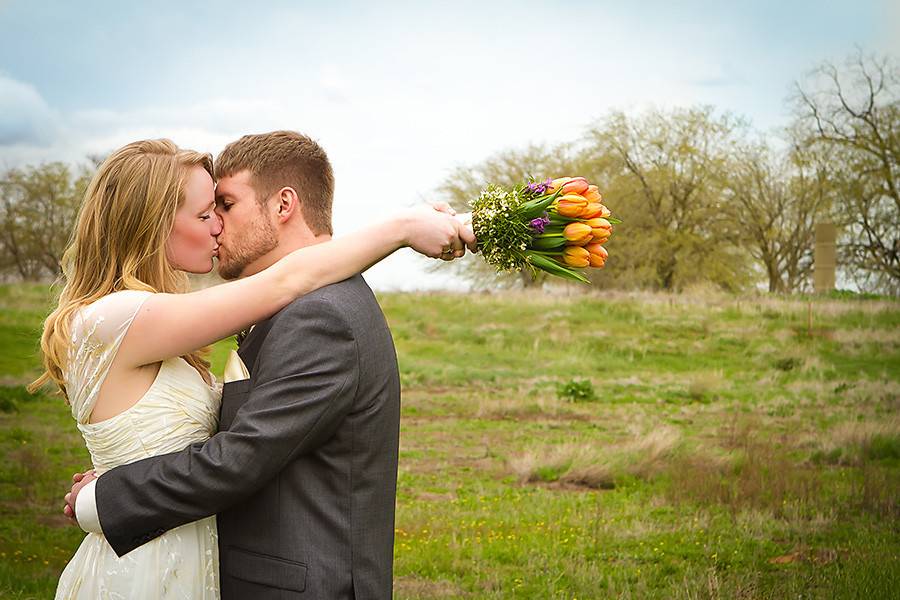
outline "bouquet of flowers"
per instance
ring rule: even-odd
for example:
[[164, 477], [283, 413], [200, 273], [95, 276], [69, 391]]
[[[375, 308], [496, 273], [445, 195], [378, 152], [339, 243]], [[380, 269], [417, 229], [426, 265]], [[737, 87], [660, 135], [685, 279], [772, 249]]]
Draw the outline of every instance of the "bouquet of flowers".
[[583, 177], [564, 177], [516, 185], [511, 190], [490, 184], [472, 204], [471, 222], [483, 259], [501, 272], [517, 271], [527, 268], [572, 280], [588, 283], [588, 278], [574, 269], [589, 267], [602, 268], [608, 257], [604, 244], [612, 235], [612, 225], [621, 222], [610, 216], [610, 210], [602, 204], [602, 198], [597, 186], [591, 184]]

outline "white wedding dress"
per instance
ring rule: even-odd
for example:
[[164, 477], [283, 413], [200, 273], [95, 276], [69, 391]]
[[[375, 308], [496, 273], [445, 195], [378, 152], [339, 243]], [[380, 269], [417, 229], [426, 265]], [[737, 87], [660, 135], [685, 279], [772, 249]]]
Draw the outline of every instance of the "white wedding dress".
[[[153, 384], [135, 405], [112, 418], [93, 424], [88, 422], [102, 384], [118, 349], [134, 317], [150, 292], [124, 291], [109, 295], [82, 309], [73, 317], [70, 353], [64, 375], [73, 415], [82, 434], [98, 476], [115, 467], [148, 457], [181, 450], [192, 443], [205, 440], [215, 433], [221, 396], [220, 387], [208, 385], [197, 371], [180, 357], [163, 361]], [[175, 528], [119, 559], [102, 534], [88, 534], [62, 573], [56, 593], [56, 599], [215, 599], [219, 597], [218, 552], [215, 516]]]

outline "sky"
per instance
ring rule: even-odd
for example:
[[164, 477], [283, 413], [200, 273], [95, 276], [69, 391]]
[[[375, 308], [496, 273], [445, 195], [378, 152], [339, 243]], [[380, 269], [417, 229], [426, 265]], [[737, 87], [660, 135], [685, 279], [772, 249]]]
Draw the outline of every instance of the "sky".
[[[336, 175], [334, 217], [337, 236], [419, 202], [441, 199], [434, 190], [459, 166], [474, 165], [503, 150], [578, 140], [590, 124], [616, 109], [636, 114], [645, 109], [708, 104], [747, 118], [761, 132], [787, 125], [792, 84], [825, 60], [840, 63], [858, 47], [869, 53], [900, 57], [900, 2], [881, 0], [714, 2], [609, 1], [505, 2], [239, 2], [235, 1], [130, 3], [95, 0], [87, 3], [0, 0], [0, 168], [58, 160], [76, 163], [138, 139], [168, 137], [181, 146], [217, 154], [230, 141], [246, 134], [289, 128], [314, 137], [329, 153]], [[428, 270], [429, 261], [403, 249], [366, 273], [376, 290], [461, 289], [466, 285], [446, 269]]]

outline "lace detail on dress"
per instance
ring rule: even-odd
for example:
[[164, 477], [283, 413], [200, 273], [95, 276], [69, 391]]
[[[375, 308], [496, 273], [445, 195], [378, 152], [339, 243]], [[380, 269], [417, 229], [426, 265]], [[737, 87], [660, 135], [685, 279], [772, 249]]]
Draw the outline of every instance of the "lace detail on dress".
[[99, 393], [118, 350], [134, 318], [143, 304], [153, 294], [143, 291], [127, 290], [108, 295], [89, 305], [83, 307], [73, 315], [71, 326], [71, 339], [64, 376], [73, 416], [79, 424], [87, 423], [95, 405]]

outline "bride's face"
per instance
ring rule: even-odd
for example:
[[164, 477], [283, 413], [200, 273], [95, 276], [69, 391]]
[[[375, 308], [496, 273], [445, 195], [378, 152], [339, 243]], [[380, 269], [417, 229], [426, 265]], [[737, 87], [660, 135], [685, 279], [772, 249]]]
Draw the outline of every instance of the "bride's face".
[[218, 245], [216, 239], [222, 230], [222, 223], [214, 211], [215, 206], [214, 185], [209, 173], [201, 167], [192, 167], [184, 187], [184, 200], [176, 212], [173, 229], [166, 245], [167, 258], [174, 268], [191, 273], [207, 273], [213, 269], [213, 259], [217, 254]]

